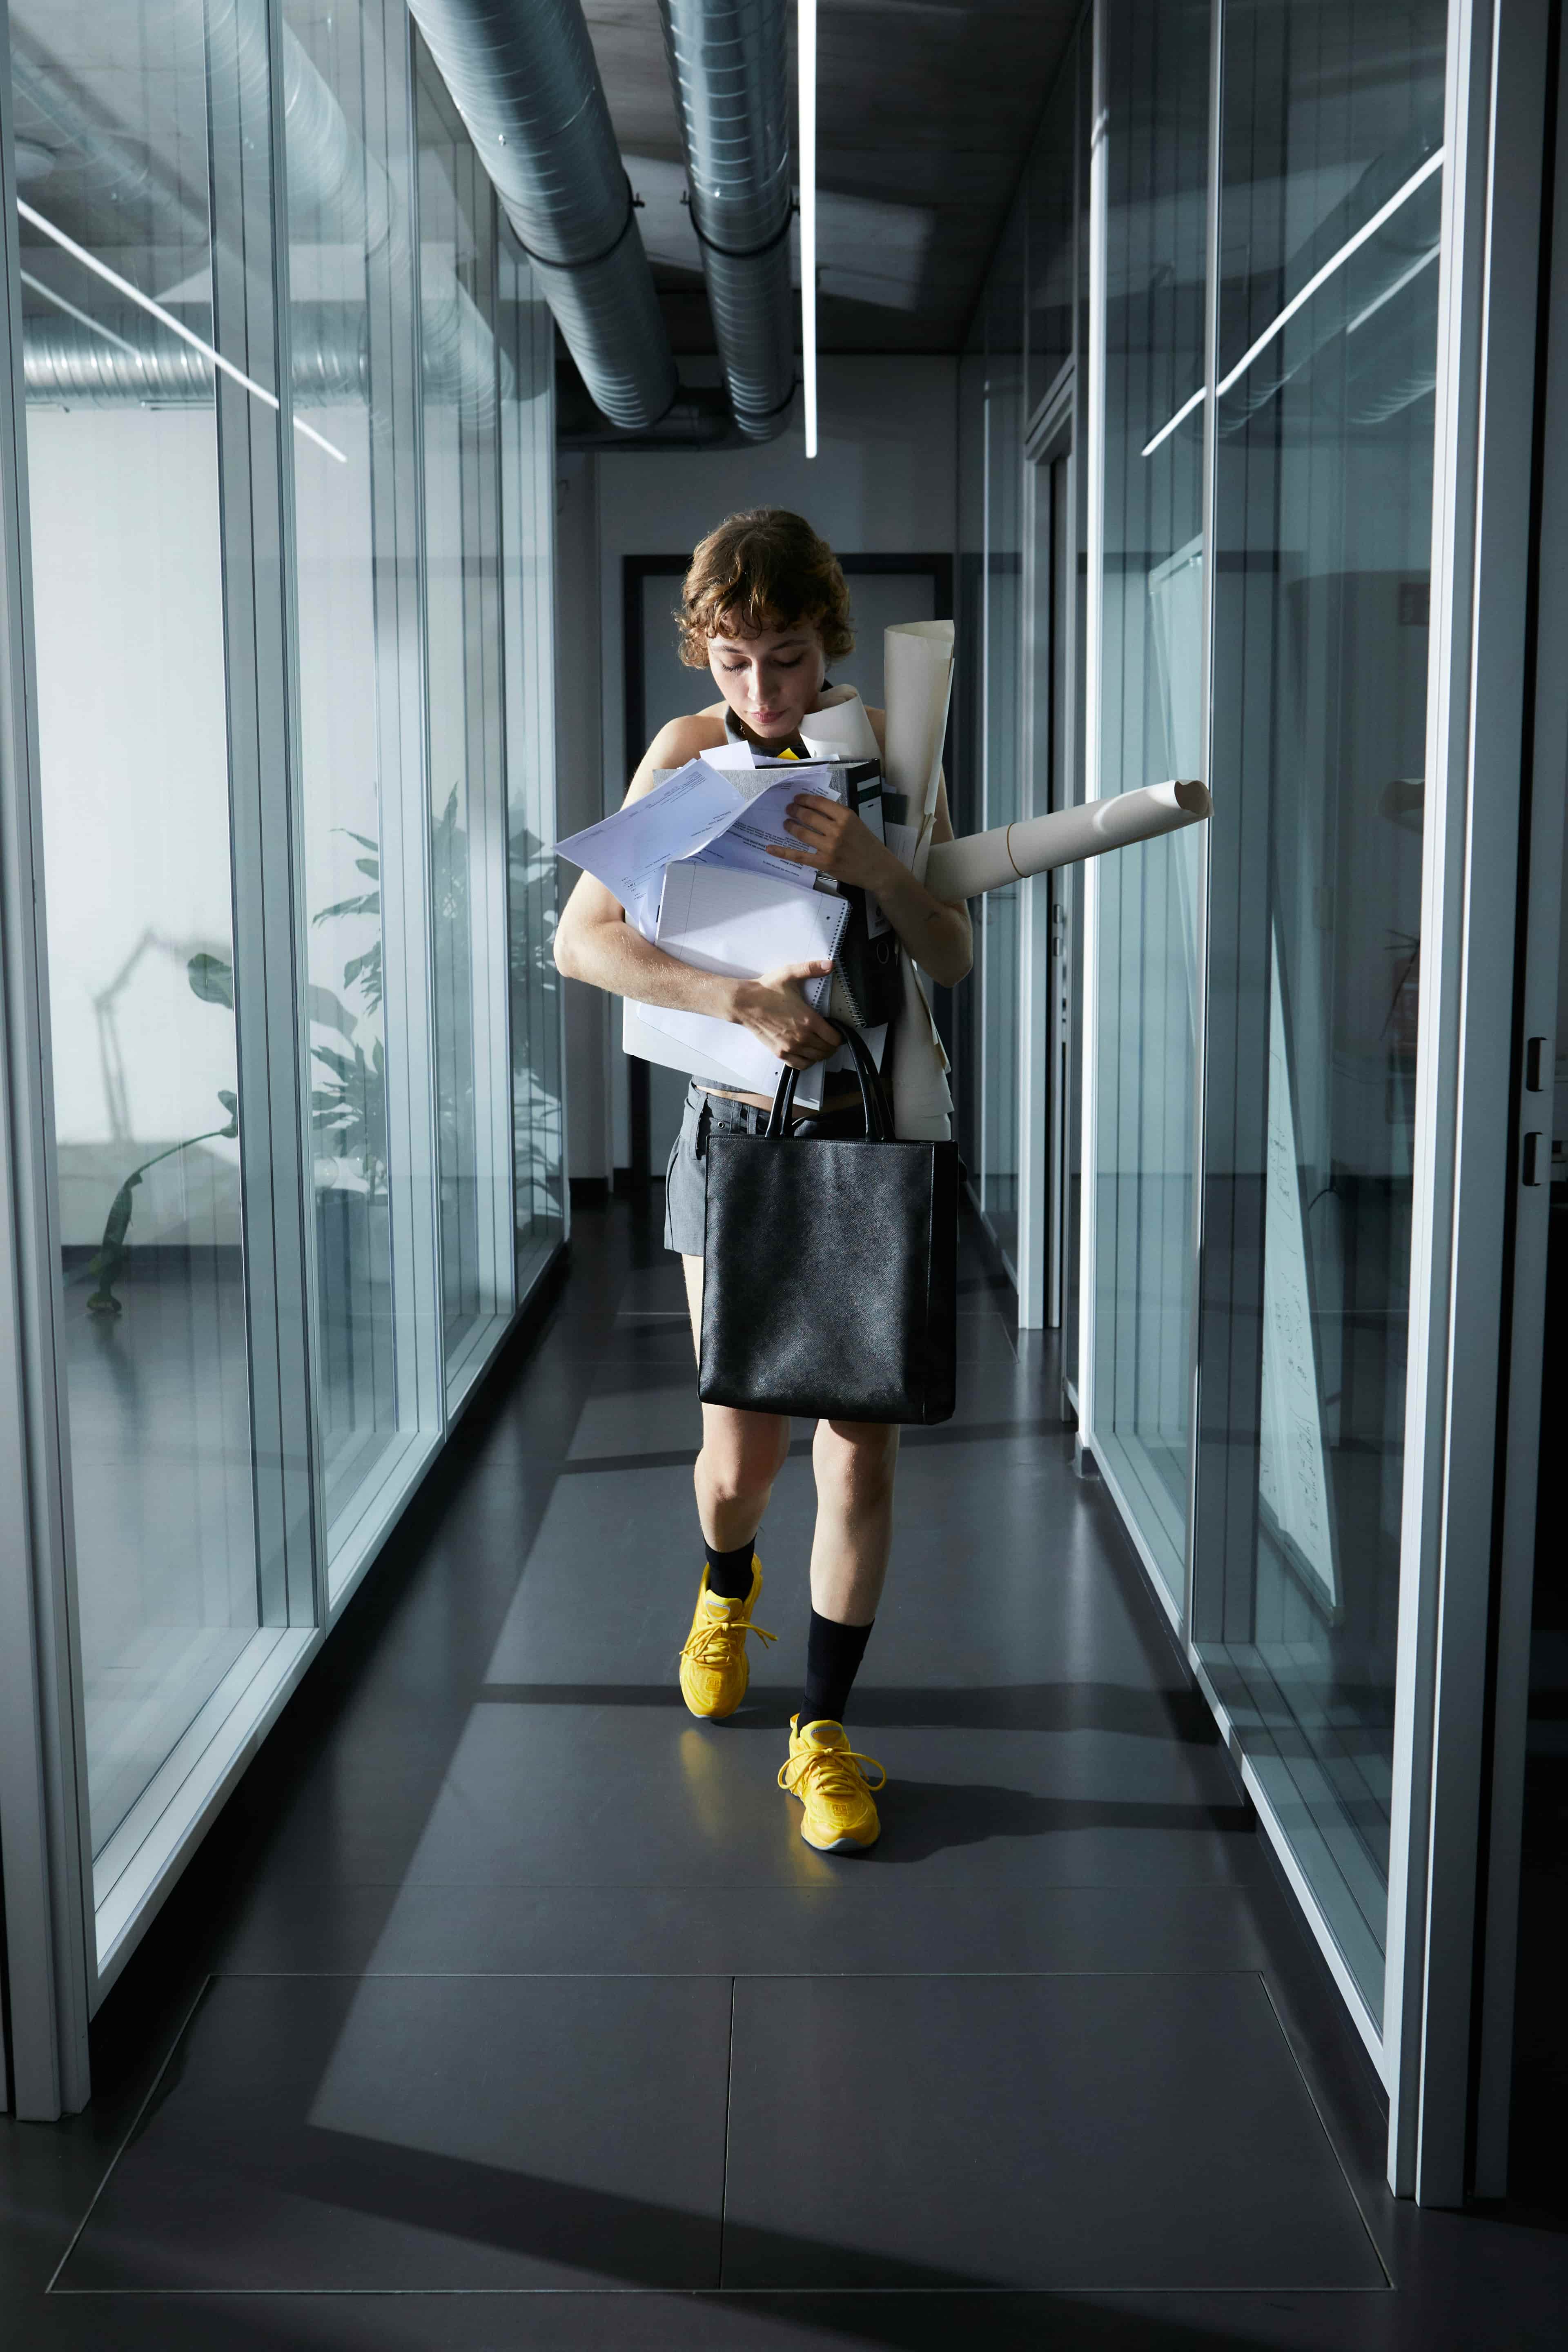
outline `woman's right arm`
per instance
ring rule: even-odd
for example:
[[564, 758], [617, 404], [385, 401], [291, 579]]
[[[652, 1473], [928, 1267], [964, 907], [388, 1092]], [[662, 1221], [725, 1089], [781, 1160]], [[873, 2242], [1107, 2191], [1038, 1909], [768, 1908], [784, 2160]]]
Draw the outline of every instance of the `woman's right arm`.
[[[830, 962], [810, 962], [783, 967], [750, 980], [698, 971], [662, 951], [626, 920], [624, 907], [596, 877], [584, 871], [559, 918], [553, 946], [554, 961], [563, 974], [639, 1003], [706, 1014], [745, 1026], [779, 1059], [803, 1069], [834, 1053], [841, 1041], [837, 1032], [805, 1003], [798, 982], [830, 971]], [[660, 770], [680, 766], [694, 751], [685, 739], [690, 722], [675, 721], [660, 730], [627, 791], [628, 803], [653, 789]]]

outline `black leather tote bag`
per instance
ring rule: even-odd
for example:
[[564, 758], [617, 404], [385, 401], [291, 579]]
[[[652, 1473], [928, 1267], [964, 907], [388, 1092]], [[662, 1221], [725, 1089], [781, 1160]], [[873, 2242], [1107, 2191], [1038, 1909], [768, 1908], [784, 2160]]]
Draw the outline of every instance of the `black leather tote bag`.
[[858, 1031], [847, 1029], [860, 1083], [866, 1129], [864, 1138], [837, 1139], [792, 1134], [789, 1118], [797, 1073], [784, 1073], [765, 1133], [709, 1136], [700, 1392], [702, 1402], [799, 1416], [882, 1423], [940, 1423], [954, 1412], [958, 1159], [954, 1143], [897, 1140], [882, 1080]]

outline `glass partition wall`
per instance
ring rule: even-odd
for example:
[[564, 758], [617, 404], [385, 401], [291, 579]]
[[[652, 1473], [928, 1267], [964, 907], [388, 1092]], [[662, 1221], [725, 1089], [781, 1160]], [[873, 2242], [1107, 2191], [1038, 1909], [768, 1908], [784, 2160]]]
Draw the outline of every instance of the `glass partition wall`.
[[[1089, 719], [1097, 793], [1103, 796], [1201, 772], [1202, 434], [1191, 422], [1203, 386], [1209, 0], [1104, 0], [1100, 34], [1100, 208], [1095, 225], [1102, 293], [1097, 426], [1101, 453], [1100, 549], [1092, 580], [1098, 691]], [[1095, 1086], [1089, 1168], [1095, 1299], [1092, 1409], [1098, 1460], [1121, 1488], [1171, 1604], [1182, 1605], [1186, 1520], [1197, 962], [1197, 837], [1187, 831], [1129, 849], [1094, 873], [1092, 944]]]
[[1215, 831], [1211, 875], [1205, 1334], [1224, 1327], [1227, 1351], [1203, 1377], [1192, 1628], [1199, 1653], [1372, 2018], [1382, 2019], [1400, 1575], [1420, 942], [1447, 10], [1434, 0], [1389, 16], [1352, 6], [1226, 3], [1221, 109], [1213, 523], [1213, 793], [1241, 822]]
[[279, 1706], [563, 1232], [559, 1003], [548, 954], [552, 922], [552, 330], [463, 131], [420, 59], [403, 1], [20, 0], [9, 21], [26, 462], [23, 574], [47, 963], [71, 1677], [84, 1884], [93, 1888], [88, 1990], [101, 1994], [255, 1736]]
[[[1067, 1201], [1081, 1178], [1082, 1231], [1064, 1292], [1063, 1384], [1079, 1411], [1084, 1470], [1101, 1473], [1215, 1709], [1366, 2043], [1390, 2083], [1399, 2058], [1383, 2046], [1392, 1836], [1401, 1816], [1394, 1702], [1417, 1671], [1408, 1585], [1424, 1556], [1405, 1458], [1406, 1367], [1427, 1306], [1412, 1286], [1412, 1234], [1422, 1150], [1416, 1058], [1439, 941], [1422, 940], [1428, 779], [1442, 767], [1427, 616], [1439, 437], [1437, 404], [1450, 12], [1436, 0], [1394, 12], [1282, 0], [1098, 0], [1069, 47], [1019, 194], [1027, 217], [1020, 302], [1016, 213], [1001, 236], [960, 378], [959, 517], [982, 626], [962, 641], [979, 671], [961, 731], [984, 774], [963, 807], [972, 827], [1036, 804], [1040, 740], [1090, 798], [1188, 775], [1210, 783], [1213, 822], [1075, 868], [1059, 899], [1084, 970], [1068, 995], [1084, 1056], [1081, 1137], [1068, 1108]], [[984, 902], [984, 1013], [960, 1108], [976, 1202], [1012, 1264], [1006, 1176], [1031, 1161], [993, 1106], [1012, 1062], [1052, 1051], [1000, 892]], [[1074, 748], [1041, 728], [1042, 613], [1076, 571], [1084, 666], [1067, 681]], [[1040, 489], [1069, 360], [1078, 488]], [[1063, 1075], [1022, 1071], [1017, 1098], [1048, 1103]], [[1080, 187], [1075, 208], [1060, 163], [1076, 110]], [[1020, 446], [1007, 369], [1026, 353]], [[1016, 747], [1019, 677], [1037, 714]], [[1005, 602], [1020, 543], [1022, 597]]]

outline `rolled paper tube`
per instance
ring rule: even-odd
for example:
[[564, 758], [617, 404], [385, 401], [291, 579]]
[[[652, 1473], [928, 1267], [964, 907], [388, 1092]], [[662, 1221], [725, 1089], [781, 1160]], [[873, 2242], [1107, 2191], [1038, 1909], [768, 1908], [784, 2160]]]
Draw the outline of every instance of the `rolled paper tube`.
[[950, 902], [973, 898], [1029, 876], [1177, 830], [1209, 816], [1212, 803], [1206, 787], [1196, 780], [1166, 782], [932, 846], [924, 878], [934, 896]]

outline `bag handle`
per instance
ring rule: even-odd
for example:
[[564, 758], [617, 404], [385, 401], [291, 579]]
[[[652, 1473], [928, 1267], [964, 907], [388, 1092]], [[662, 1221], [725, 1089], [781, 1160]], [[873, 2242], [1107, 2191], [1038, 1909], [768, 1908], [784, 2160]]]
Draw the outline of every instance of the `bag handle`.
[[[868, 1139], [879, 1142], [892, 1139], [893, 1118], [882, 1078], [859, 1030], [848, 1024], [830, 1023], [851, 1048], [860, 1089]], [[800, 1073], [789, 1066], [782, 1073], [764, 1135], [774, 1139], [787, 1137], [795, 1093]]]

